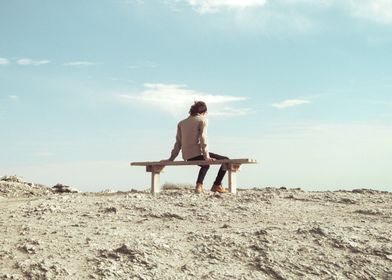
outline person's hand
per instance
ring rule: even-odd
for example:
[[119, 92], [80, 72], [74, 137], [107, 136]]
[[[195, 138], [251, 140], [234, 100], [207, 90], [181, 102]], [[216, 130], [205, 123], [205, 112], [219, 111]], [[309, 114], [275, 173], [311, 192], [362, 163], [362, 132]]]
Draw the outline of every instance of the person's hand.
[[216, 160], [217, 159], [209, 157], [205, 159], [207, 162], [212, 162]]

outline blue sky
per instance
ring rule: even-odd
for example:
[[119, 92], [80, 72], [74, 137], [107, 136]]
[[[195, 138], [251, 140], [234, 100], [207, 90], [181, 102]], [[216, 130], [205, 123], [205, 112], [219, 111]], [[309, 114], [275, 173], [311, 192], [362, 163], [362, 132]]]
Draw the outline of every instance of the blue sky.
[[[51, 185], [61, 182], [86, 191], [99, 191], [106, 188], [123, 190], [148, 187], [150, 178], [143, 168], [129, 167], [129, 162], [167, 158], [174, 143], [177, 122], [185, 117], [193, 100], [205, 100], [209, 106], [209, 129], [210, 151], [234, 158], [256, 158], [261, 164], [243, 167], [238, 179], [239, 187], [287, 186], [315, 190], [349, 189], [363, 187], [392, 190], [392, 176], [389, 169], [392, 153], [392, 2], [385, 0], [327, 0], [321, 1], [299, 0], [194, 0], [18, 1], [0, 1], [0, 175], [18, 174], [26, 180]], [[194, 183], [197, 171], [194, 167], [166, 168], [161, 177], [161, 182]], [[216, 169], [211, 167], [205, 185], [213, 183]]]

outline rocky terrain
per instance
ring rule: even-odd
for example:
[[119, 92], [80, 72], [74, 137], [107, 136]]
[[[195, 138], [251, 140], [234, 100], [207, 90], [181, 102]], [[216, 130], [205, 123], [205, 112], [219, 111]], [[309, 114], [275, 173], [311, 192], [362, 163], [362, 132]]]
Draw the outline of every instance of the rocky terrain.
[[59, 192], [54, 188], [24, 182], [20, 179], [3, 177], [0, 182], [0, 279], [392, 279], [392, 193], [363, 189], [348, 191], [320, 192], [305, 192], [299, 189], [267, 188], [240, 190], [237, 195], [208, 193], [199, 196], [186, 188], [169, 188], [157, 196], [143, 191], [89, 193]]

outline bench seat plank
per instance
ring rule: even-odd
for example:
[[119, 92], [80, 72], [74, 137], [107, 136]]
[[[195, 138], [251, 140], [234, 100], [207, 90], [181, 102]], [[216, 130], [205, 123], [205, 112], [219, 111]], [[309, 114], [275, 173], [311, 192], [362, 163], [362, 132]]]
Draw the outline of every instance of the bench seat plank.
[[217, 160], [210, 162], [204, 161], [206, 160], [188, 161], [160, 161], [138, 162], [133, 162], [129, 165], [134, 166], [171, 166], [192, 165], [213, 165], [229, 163], [230, 164], [246, 164], [257, 163], [257, 161], [253, 159], [227, 159], [223, 160]]

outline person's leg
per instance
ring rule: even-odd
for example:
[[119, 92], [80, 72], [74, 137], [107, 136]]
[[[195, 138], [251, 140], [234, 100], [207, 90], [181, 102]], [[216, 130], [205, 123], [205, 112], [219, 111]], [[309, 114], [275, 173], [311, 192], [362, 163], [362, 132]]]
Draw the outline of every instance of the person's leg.
[[[210, 167], [210, 165], [200, 165], [201, 168], [200, 168], [197, 179], [196, 183], [199, 184], [203, 184], [204, 179]], [[187, 160], [189, 161], [204, 160], [204, 157], [202, 155], [198, 156]]]
[[[223, 165], [222, 164], [218, 172], [218, 173], [214, 182], [214, 186], [218, 186], [222, 185], [222, 181], [226, 173], [226, 170], [223, 169]], [[214, 158], [218, 160], [226, 159], [230, 159], [228, 157], [219, 155], [214, 153], [209, 153], [211, 158]]]

